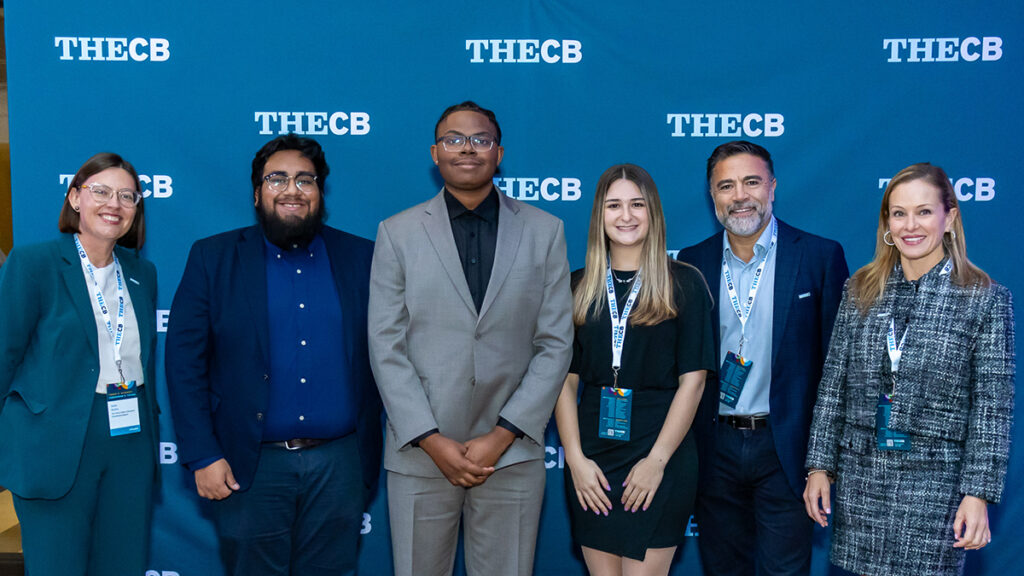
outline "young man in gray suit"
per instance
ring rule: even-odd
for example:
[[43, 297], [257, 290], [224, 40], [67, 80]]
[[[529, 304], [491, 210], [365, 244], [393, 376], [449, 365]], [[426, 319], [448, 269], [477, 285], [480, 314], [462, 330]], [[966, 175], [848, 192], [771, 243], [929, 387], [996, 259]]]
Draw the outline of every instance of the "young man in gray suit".
[[545, 479], [544, 431], [569, 365], [573, 335], [568, 263], [562, 222], [549, 214], [499, 194], [491, 181], [502, 159], [501, 132], [493, 113], [469, 101], [447, 108], [436, 125], [431, 154], [446, 185], [437, 196], [380, 223], [371, 272], [369, 331], [371, 363], [388, 415], [385, 456], [395, 575], [440, 576], [452, 573], [460, 521], [463, 525], [466, 564], [469, 575], [531, 575]]

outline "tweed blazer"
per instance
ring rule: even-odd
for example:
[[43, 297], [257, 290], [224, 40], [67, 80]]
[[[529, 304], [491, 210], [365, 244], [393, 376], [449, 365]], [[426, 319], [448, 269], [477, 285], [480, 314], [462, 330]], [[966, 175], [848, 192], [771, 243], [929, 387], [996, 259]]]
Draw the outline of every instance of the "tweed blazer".
[[952, 283], [939, 264], [918, 280], [917, 286], [908, 286], [900, 266], [896, 265], [878, 302], [862, 315], [846, 285], [814, 411], [806, 467], [836, 471], [840, 448], [870, 455], [875, 449], [875, 416], [879, 394], [891, 387], [886, 339], [898, 292], [914, 290], [892, 408], [889, 428], [911, 434], [911, 459], [960, 463], [959, 491], [994, 503], [1000, 501], [1007, 466], [1014, 395], [1014, 327], [1011, 293], [1001, 285], [959, 287]]

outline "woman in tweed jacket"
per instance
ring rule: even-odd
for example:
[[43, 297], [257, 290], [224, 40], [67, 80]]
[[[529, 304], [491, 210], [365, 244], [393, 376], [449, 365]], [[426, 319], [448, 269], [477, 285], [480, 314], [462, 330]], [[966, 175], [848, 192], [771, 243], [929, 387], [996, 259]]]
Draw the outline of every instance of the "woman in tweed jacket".
[[[834, 511], [831, 562], [859, 574], [961, 574], [966, 550], [982, 548], [990, 541], [986, 503], [1000, 500], [1007, 465], [1014, 390], [1014, 333], [1011, 294], [968, 261], [956, 196], [943, 169], [929, 164], [916, 164], [899, 172], [888, 185], [882, 201], [874, 260], [855, 274], [848, 282], [835, 326], [814, 413], [807, 458], [808, 480], [804, 496], [809, 516], [825, 527], [827, 514]], [[830, 510], [830, 484], [836, 483], [835, 510]], [[882, 404], [890, 410], [886, 435]]]

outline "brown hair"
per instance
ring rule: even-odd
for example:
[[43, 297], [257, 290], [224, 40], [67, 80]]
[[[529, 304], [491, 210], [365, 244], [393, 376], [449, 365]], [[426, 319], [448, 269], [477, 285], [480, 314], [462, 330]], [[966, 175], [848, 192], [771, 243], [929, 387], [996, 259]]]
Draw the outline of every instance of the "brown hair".
[[885, 243], [885, 237], [889, 232], [889, 203], [892, 192], [900, 185], [921, 179], [939, 190], [940, 200], [947, 215], [954, 209], [958, 210], [948, 232], [944, 234], [942, 243], [944, 251], [954, 263], [949, 279], [955, 284], [961, 286], [978, 285], [987, 286], [992, 282], [987, 274], [968, 260], [965, 241], [965, 236], [956, 195], [945, 171], [940, 167], [927, 163], [918, 163], [903, 169], [890, 180], [882, 199], [877, 230], [875, 255], [872, 261], [857, 271], [851, 279], [851, 292], [861, 313], [866, 314], [868, 310], [882, 296], [887, 281], [900, 257], [897, 247]]
[[[117, 154], [106, 152], [95, 155], [88, 159], [79, 169], [70, 183], [61, 210], [58, 222], [59, 230], [64, 233], [80, 233], [80, 214], [70, 206], [69, 195], [72, 190], [78, 188], [92, 176], [110, 168], [119, 168], [124, 170], [132, 177], [137, 191], [141, 193], [141, 185], [136, 171], [132, 165]], [[117, 240], [117, 244], [129, 248], [138, 250], [144, 245], [145, 237], [144, 200], [140, 197], [132, 224], [128, 231]]]

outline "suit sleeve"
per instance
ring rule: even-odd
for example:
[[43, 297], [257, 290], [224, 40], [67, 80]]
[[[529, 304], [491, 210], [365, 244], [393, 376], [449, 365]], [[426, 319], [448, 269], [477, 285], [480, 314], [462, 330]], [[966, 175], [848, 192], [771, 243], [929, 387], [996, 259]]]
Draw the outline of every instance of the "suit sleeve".
[[559, 221], [554, 237], [550, 242], [545, 264], [544, 282], [541, 305], [533, 338], [534, 355], [520, 385], [501, 409], [500, 416], [524, 432], [526, 436], [539, 445], [544, 445], [543, 434], [566, 375], [571, 360], [573, 339], [572, 310], [572, 298], [563, 223]]
[[438, 428], [420, 378], [407, 353], [407, 335], [410, 317], [405, 300], [405, 272], [399, 255], [388, 232], [386, 221], [379, 225], [371, 269], [368, 317], [369, 351], [372, 369], [389, 422], [401, 449], [408, 449], [410, 442], [427, 431]]
[[172, 303], [165, 346], [165, 363], [168, 391], [181, 462], [187, 465], [199, 460], [212, 458], [223, 454], [213, 430], [209, 374], [209, 356], [211, 351], [210, 286], [203, 257], [202, 244], [196, 244], [191, 249], [182, 278]]
[[1014, 402], [1015, 358], [1014, 320], [1011, 294], [1005, 287], [993, 285], [989, 304], [983, 318], [971, 361], [971, 398], [965, 452], [960, 475], [960, 490], [963, 494], [975, 496], [998, 504], [1003, 490], [1008, 462], [1012, 418]]
[[40, 278], [34, 278], [30, 270], [26, 270], [26, 265], [30, 265], [32, 256], [25, 262], [20, 250], [14, 250], [0, 269], [0, 409], [3, 405], [3, 399], [9, 392], [15, 374], [22, 362], [30, 341], [33, 337], [39, 317], [39, 289], [35, 288], [35, 283]]
[[842, 294], [838, 317], [835, 322], [814, 409], [805, 468], [837, 471], [837, 449], [842, 426], [845, 407], [845, 392], [851, 324], [854, 315], [859, 313], [849, 293], [849, 282]]

